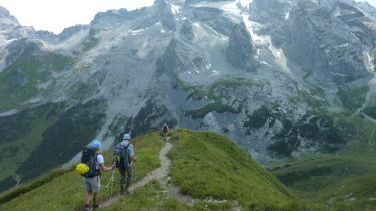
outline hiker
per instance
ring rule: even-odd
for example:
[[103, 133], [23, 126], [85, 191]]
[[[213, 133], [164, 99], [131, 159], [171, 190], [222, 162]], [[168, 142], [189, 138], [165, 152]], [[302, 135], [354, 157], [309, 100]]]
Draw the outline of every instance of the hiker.
[[163, 140], [166, 141], [167, 139], [167, 137], [169, 130], [167, 123], [164, 123], [162, 130], [163, 136]]
[[125, 194], [129, 193], [128, 189], [131, 183], [132, 179], [132, 163], [137, 161], [137, 159], [135, 155], [133, 144], [131, 142], [131, 138], [130, 134], [124, 134], [121, 142], [116, 146], [115, 145], [114, 157], [117, 169], [118, 169], [120, 174], [121, 174], [120, 181], [120, 192], [121, 194]]
[[90, 170], [85, 174], [83, 176], [84, 187], [87, 192], [84, 202], [84, 210], [90, 210], [89, 204], [92, 197], [93, 200], [93, 210], [99, 207], [99, 203], [100, 181], [101, 171], [110, 171], [114, 169], [114, 165], [111, 167], [106, 167], [105, 165], [103, 156], [101, 154], [101, 147], [102, 145], [100, 141], [95, 140], [88, 145], [90, 146], [84, 147], [81, 160], [82, 163], [87, 163]]

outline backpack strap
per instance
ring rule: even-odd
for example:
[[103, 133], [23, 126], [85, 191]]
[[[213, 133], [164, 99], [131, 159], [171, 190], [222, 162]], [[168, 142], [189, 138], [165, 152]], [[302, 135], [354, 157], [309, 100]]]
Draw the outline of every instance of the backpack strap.
[[130, 145], [129, 141], [127, 146], [122, 146], [125, 147], [125, 150], [126, 148], [127, 150]]
[[96, 173], [95, 171], [95, 176], [101, 175], [101, 168], [99, 168], [101, 167], [97, 168], [98, 164], [98, 155], [102, 155], [100, 153], [96, 152], [95, 155], [95, 160], [94, 164], [96, 169], [95, 168]]
[[127, 146], [123, 146], [125, 151], [127, 151], [128, 159], [128, 163], [131, 163], [130, 154], [129, 150], [128, 152], [129, 146], [131, 145], [128, 141], [128, 145]]
[[125, 151], [127, 151], [128, 153], [128, 160], [129, 158], [129, 151], [128, 151], [130, 144], [129, 142], [127, 146], [123, 146]]

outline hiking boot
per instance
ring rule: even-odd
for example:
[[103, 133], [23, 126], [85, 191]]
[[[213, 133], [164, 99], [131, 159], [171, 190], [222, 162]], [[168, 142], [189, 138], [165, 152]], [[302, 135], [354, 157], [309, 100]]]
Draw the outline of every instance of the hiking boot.
[[123, 195], [129, 194], [129, 191], [127, 187], [125, 188], [121, 188], [120, 192], [122, 196]]
[[121, 187], [120, 192], [121, 195], [125, 195], [126, 193], [125, 189], [126, 190], [124, 187]]
[[93, 205], [93, 211], [97, 210], [99, 207], [99, 205]]
[[86, 211], [90, 211], [90, 206], [89, 205], [85, 205], [83, 210]]

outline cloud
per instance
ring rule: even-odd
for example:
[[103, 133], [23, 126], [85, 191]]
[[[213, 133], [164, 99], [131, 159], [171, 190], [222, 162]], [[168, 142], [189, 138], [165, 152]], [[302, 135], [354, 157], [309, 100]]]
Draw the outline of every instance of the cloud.
[[[57, 34], [61, 32], [64, 28], [78, 24], [88, 24], [94, 17], [96, 13], [112, 9], [126, 8], [129, 10], [133, 10], [145, 6], [149, 6], [153, 4], [154, 0], [0, 0], [0, 5], [6, 8], [17, 18], [21, 25], [28, 26], [32, 26], [38, 30], [46, 30], [51, 31]], [[376, 7], [376, 0], [366, 0], [372, 5]], [[238, 0], [244, 3], [250, 2], [253, 0]], [[361, 1], [363, 0], [356, 0]]]
[[78, 24], [88, 24], [94, 17], [96, 13], [112, 9], [126, 8], [129, 10], [133, 10], [145, 6], [149, 6], [153, 4], [153, 0], [63, 0], [65, 1], [57, 0], [1, 0], [0, 5], [8, 9], [12, 15], [13, 15], [17, 18], [21, 25], [28, 26], [32, 26], [38, 30], [46, 30], [51, 31], [57, 34], [61, 32], [64, 28]]
[[376, 0], [355, 0], [358, 1], [362, 1], [367, 2], [373, 6], [376, 7]]

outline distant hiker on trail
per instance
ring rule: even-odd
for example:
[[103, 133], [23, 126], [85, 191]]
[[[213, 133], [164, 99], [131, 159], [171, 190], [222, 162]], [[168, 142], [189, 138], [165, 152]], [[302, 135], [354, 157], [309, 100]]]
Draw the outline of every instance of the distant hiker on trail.
[[76, 166], [76, 171], [80, 173], [83, 177], [84, 188], [87, 192], [84, 201], [84, 210], [90, 210], [89, 204], [92, 197], [93, 199], [93, 210], [99, 207], [99, 203], [100, 181], [101, 171], [110, 171], [114, 169], [114, 166], [110, 167], [106, 167], [104, 163], [104, 158], [100, 153], [102, 145], [100, 141], [95, 140], [85, 147], [82, 152], [81, 163]]
[[166, 141], [167, 141], [167, 137], [169, 130], [167, 123], [164, 123], [162, 130], [163, 136], [163, 140]]
[[136, 158], [133, 146], [131, 142], [130, 144], [131, 138], [130, 134], [124, 134], [122, 142], [115, 146], [114, 155], [114, 160], [121, 176], [120, 179], [120, 194], [124, 194], [128, 193], [128, 189], [131, 183], [132, 179], [132, 161], [136, 162], [137, 158]]

